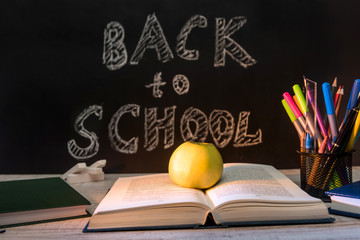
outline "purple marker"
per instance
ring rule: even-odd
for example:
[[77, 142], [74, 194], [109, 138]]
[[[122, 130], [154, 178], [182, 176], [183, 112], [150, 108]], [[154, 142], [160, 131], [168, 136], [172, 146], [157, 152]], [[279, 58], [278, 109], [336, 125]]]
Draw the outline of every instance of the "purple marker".
[[321, 131], [324, 137], [324, 138], [328, 137], [327, 143], [327, 147], [329, 151], [330, 151], [332, 147], [331, 140], [328, 135], [328, 132], [322, 119], [321, 114], [318, 108], [315, 109], [315, 104], [312, 98], [312, 95], [311, 90], [312, 89], [308, 88], [307, 95], [308, 98], [314, 111], [316, 112], [316, 117]]

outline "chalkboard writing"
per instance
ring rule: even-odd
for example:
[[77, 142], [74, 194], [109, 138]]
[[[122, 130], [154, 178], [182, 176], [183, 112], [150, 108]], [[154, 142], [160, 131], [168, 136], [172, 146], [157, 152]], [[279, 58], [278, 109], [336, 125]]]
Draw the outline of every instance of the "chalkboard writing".
[[[302, 84], [303, 75], [319, 83], [330, 82], [336, 77], [345, 90], [344, 99], [348, 99], [353, 80], [360, 77], [359, 63], [360, 19], [356, 11], [359, 4], [356, 0], [344, 3], [323, 0], [217, 1], [166, 0], [44, 1], [23, 0], [8, 4], [2, 16], [7, 20], [1, 21], [1, 54], [4, 60], [0, 68], [2, 86], [0, 92], [0, 173], [63, 173], [78, 162], [92, 163], [100, 159], [107, 159], [106, 172], [166, 172], [169, 158], [176, 147], [185, 141], [213, 142], [219, 150], [225, 162], [253, 162], [273, 165], [278, 168], [298, 168], [301, 162], [296, 152], [299, 148], [298, 136], [281, 104], [282, 93], [290, 90], [295, 83]], [[354, 165], [360, 164], [357, 150], [354, 154]], [[346, 105], [339, 112], [344, 115]]]
[[[256, 134], [248, 134], [247, 130], [250, 112], [240, 112], [238, 121], [235, 133], [235, 125], [234, 118], [231, 113], [225, 110], [213, 110], [208, 118], [200, 109], [190, 107], [182, 114], [180, 129], [181, 135], [184, 141], [198, 141], [203, 142], [207, 140], [208, 133], [210, 130], [212, 140], [218, 148], [223, 148], [227, 146], [234, 136], [234, 147], [242, 147], [255, 145], [262, 142], [262, 137], [261, 129], [257, 130]], [[172, 106], [164, 108], [164, 118], [158, 119], [158, 108], [145, 108], [144, 111], [145, 116], [144, 129], [145, 134], [144, 139], [145, 142], [144, 147], [147, 151], [153, 151], [159, 144], [159, 134], [160, 130], [164, 130], [164, 149], [168, 149], [174, 145], [175, 133], [175, 120], [176, 106]], [[94, 114], [101, 119], [102, 113], [102, 107], [95, 105], [87, 108], [75, 119], [74, 130], [81, 136], [88, 139], [91, 143], [86, 147], [82, 148], [77, 145], [75, 140], [73, 139], [68, 142], [68, 150], [71, 156], [78, 160], [92, 158], [99, 150], [99, 141], [97, 135], [93, 132], [91, 132], [84, 128], [84, 121], [90, 116]], [[118, 128], [120, 118], [125, 114], [130, 114], [134, 117], [139, 117], [141, 106], [134, 104], [128, 104], [121, 107], [112, 117], [108, 129], [109, 139], [114, 150], [126, 154], [137, 154], [139, 137], [133, 137], [129, 140], [125, 140], [120, 136]], [[197, 126], [193, 132], [190, 126], [191, 121]]]
[[[201, 110], [191, 107], [182, 115], [180, 131], [184, 141], [205, 141], [209, 130], [213, 141], [218, 148], [223, 148], [227, 146], [233, 137], [235, 128], [234, 118], [231, 113], [225, 110], [213, 110], [208, 118]], [[225, 66], [225, 57], [228, 55], [245, 69], [257, 62], [235, 41], [230, 37], [246, 23], [246, 18], [241, 16], [232, 18], [227, 24], [225, 18], [216, 18], [216, 30], [214, 67]], [[164, 150], [174, 146], [175, 132], [175, 119], [176, 105], [164, 108], [164, 118], [158, 119], [158, 108], [145, 108], [144, 137], [144, 147], [148, 152], [153, 150], [159, 145], [159, 130], [165, 131], [164, 141]], [[159, 22], [154, 12], [148, 16], [139, 41], [130, 60], [130, 65], [138, 65], [148, 49], [154, 49], [160, 62], [166, 63], [174, 57]], [[118, 22], [109, 22], [104, 31], [104, 43], [103, 62], [109, 70], [117, 70], [123, 67], [127, 61], [127, 51], [124, 43], [125, 37], [125, 28]], [[97, 136], [83, 128], [83, 121], [92, 114], [101, 115], [95, 110], [102, 111], [98, 106], [91, 106], [80, 114], [75, 123], [75, 130], [82, 136], [90, 140], [90, 145], [84, 148], [77, 146], [74, 138], [68, 142], [68, 148], [70, 155], [79, 160], [93, 157], [99, 151], [99, 144]], [[109, 127], [109, 139], [114, 150], [127, 154], [137, 154], [139, 138], [134, 137], [127, 141], [120, 137], [118, 130], [119, 120], [123, 114], [130, 113], [135, 117], [139, 117], [140, 106], [136, 104], [128, 104], [121, 107], [112, 118]], [[200, 57], [198, 50], [186, 50], [186, 41], [193, 27], [207, 28], [207, 18], [200, 15], [193, 15], [186, 23], [178, 35], [176, 51], [180, 57], [186, 60], [196, 60]], [[240, 113], [233, 146], [240, 147], [255, 145], [261, 143], [261, 128], [255, 135], [247, 134], [249, 111]], [[179, 96], [189, 91], [189, 81], [184, 75], [178, 74], [173, 78], [173, 89]], [[154, 74], [154, 82], [144, 86], [148, 88], [153, 88], [153, 97], [161, 98], [164, 92], [159, 88], [167, 83], [162, 81], [161, 72]], [[190, 120], [196, 124], [196, 128], [193, 133], [189, 125]], [[202, 115], [200, 119], [194, 118], [198, 115]]]
[[93, 114], [97, 116], [98, 116], [100, 120], [102, 117], [102, 107], [100, 106], [94, 105], [86, 109], [79, 115], [75, 121], [74, 127], [76, 132], [81, 136], [89, 139], [90, 141], [90, 145], [85, 148], [80, 148], [82, 147], [77, 146], [75, 140], [70, 140], [68, 143], [68, 149], [71, 156], [77, 159], [85, 159], [95, 156], [99, 149], [99, 144], [97, 140], [97, 135], [93, 132], [88, 131], [84, 127], [84, 122], [86, 118]]
[[[225, 18], [216, 18], [216, 22], [214, 63], [214, 67], [225, 66], [226, 56], [228, 55], [243, 67], [246, 68], [256, 63], [256, 62], [231, 36], [241, 28], [246, 22], [246, 18], [242, 16], [232, 18], [227, 24]], [[137, 46], [130, 60], [130, 65], [137, 65], [142, 58], [147, 49], [155, 49], [157, 54], [158, 60], [164, 63], [169, 61], [175, 57], [170, 48], [159, 22], [154, 14], [150, 14], [147, 18], [143, 31]], [[127, 61], [127, 52], [124, 44], [125, 30], [119, 22], [110, 22], [105, 29], [103, 63], [107, 66], [109, 70], [115, 70], [119, 69], [125, 65]], [[199, 52], [196, 50], [186, 50], [186, 41], [190, 33], [192, 28], [197, 27], [203, 28], [207, 27], [207, 18], [199, 15], [194, 15], [185, 24], [177, 38], [177, 42], [176, 51], [179, 57], [190, 61], [199, 59]]]

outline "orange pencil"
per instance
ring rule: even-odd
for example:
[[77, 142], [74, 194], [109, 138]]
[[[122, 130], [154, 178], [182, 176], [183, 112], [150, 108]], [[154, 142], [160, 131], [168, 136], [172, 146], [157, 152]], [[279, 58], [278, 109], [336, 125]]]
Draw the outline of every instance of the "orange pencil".
[[340, 88], [341, 90], [342, 86], [339, 86], [338, 90], [337, 90], [335, 95], [334, 98], [334, 103], [335, 105], [339, 96]]
[[337, 117], [340, 109], [341, 104], [344, 94], [344, 88], [340, 86], [338, 92], [337, 90], [335, 105], [335, 114]]
[[319, 147], [318, 153], [324, 153], [328, 139], [328, 136], [326, 136], [321, 144], [320, 149]]

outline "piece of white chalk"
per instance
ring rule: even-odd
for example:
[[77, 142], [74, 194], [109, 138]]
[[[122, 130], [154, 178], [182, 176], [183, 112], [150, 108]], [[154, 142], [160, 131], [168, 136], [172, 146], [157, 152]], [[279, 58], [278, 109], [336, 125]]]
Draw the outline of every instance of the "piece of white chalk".
[[73, 174], [69, 174], [67, 177], [67, 182], [70, 183], [80, 183], [89, 182], [100, 181], [104, 180], [104, 174], [102, 171], [101, 173], [95, 174], [83, 173]]
[[70, 169], [64, 174], [63, 174], [62, 178], [65, 179], [66, 179], [67, 175], [79, 172], [86, 169], [87, 167], [85, 163], [79, 163], [77, 164]]
[[87, 167], [85, 163], [79, 163], [77, 164], [65, 173], [62, 178], [68, 182], [71, 183], [78, 183], [95, 181], [99, 181], [104, 180], [104, 173], [102, 169], [106, 164], [106, 160], [99, 160], [94, 163], [89, 167]]
[[97, 161], [90, 166], [91, 167], [97, 168], [101, 168], [105, 167], [106, 163], [106, 160], [99, 160]]

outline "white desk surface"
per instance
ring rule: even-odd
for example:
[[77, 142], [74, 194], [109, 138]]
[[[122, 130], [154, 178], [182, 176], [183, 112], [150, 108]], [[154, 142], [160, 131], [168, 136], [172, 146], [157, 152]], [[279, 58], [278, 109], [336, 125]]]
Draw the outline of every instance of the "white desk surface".
[[[336, 219], [335, 223], [323, 224], [284, 225], [270, 226], [251, 226], [226, 228], [204, 229], [161, 230], [147, 231], [128, 231], [97, 233], [81, 233], [90, 218], [85, 218], [24, 226], [18, 227], [8, 228], [5, 233], [0, 233], [0, 240], [17, 239], [35, 240], [52, 239], [74, 239], [78, 240], [85, 239], [107, 240], [122, 239], [162, 239], [166, 240], [173, 239], [194, 239], [198, 240], [205, 239], [269, 239], [273, 240], [282, 239], [286, 240], [325, 239], [332, 239], [337, 240], [344, 239], [348, 240], [355, 239], [360, 239], [360, 219], [347, 217], [336, 215], [330, 215]], [[112, 185], [118, 177], [133, 175], [135, 174], [106, 174], [104, 181], [98, 182], [75, 184], [71, 185], [87, 198], [93, 204], [87, 209], [92, 213], [104, 196], [106, 192]], [[42, 175], [0, 175], [0, 181], [49, 177], [60, 176], [58, 175]], [[299, 183], [299, 169], [280, 170], [298, 185]], [[353, 181], [360, 181], [360, 166], [353, 167]]]

